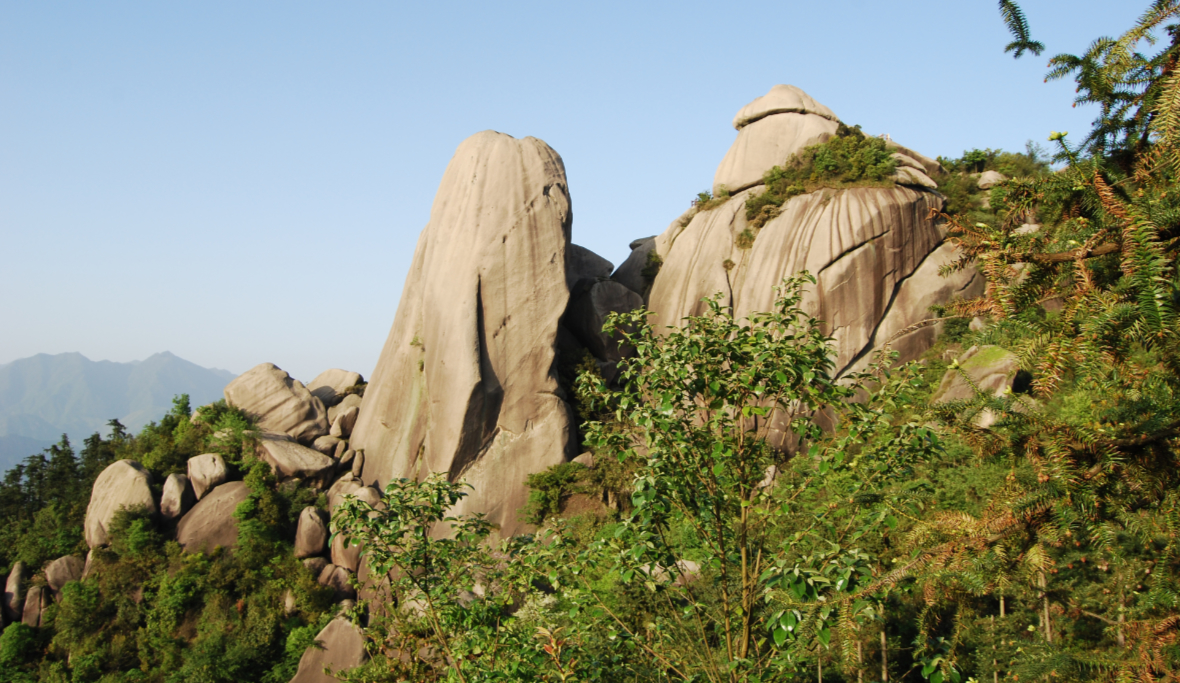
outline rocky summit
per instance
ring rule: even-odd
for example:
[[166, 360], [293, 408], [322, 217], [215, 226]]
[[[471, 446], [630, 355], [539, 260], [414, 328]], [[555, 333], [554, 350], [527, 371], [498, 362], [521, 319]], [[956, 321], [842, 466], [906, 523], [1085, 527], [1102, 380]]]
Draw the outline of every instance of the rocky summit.
[[[982, 278], [968, 267], [943, 278], [938, 272], [957, 257], [934, 216], [945, 204], [936, 184], [939, 163], [890, 141], [893, 175], [877, 186], [831, 187], [796, 193], [754, 224], [746, 202], [766, 191], [765, 174], [810, 147], [842, 134], [843, 124], [833, 112], [794, 86], [779, 85], [739, 110], [733, 123], [738, 135], [714, 174], [714, 199], [693, 207], [658, 234], [633, 240], [631, 255], [619, 267], [572, 242], [573, 214], [563, 158], [543, 141], [485, 130], [460, 143], [441, 180], [428, 223], [420, 235], [389, 334], [369, 382], [355, 372], [329, 368], [306, 385], [271, 363], [260, 364], [226, 385], [224, 406], [206, 406], [184, 422], [208, 432], [207, 448], [169, 466], [160, 480], [137, 460], [116, 460], [96, 477], [84, 520], [89, 557], [62, 556], [36, 572], [17, 562], [6, 581], [3, 616], [38, 628], [66, 584], [112, 563], [111, 531], [124, 512], [161, 520], [183, 554], [219, 557], [239, 551], [243, 529], [256, 534], [258, 519], [285, 513], [291, 520], [284, 529], [305, 582], [347, 610], [356, 598], [377, 596], [361, 548], [336, 531], [337, 511], [350, 497], [379, 510], [385, 503], [382, 490], [396, 479], [421, 480], [434, 472], [471, 486], [451, 514], [482, 513], [502, 538], [529, 532], [527, 478], [576, 459], [580, 444], [569, 384], [560, 377], [562, 362], [592, 360], [607, 383], [616, 381], [616, 369], [633, 351], [601, 331], [607, 316], [648, 307], [656, 327], [673, 326], [705, 310], [702, 298], [716, 296], [738, 319], [773, 307], [776, 285], [804, 269], [817, 279], [804, 304], [833, 338], [837, 375], [857, 370], [888, 343], [908, 361], [932, 345], [938, 327], [915, 325], [930, 317], [929, 307], [982, 292]], [[355, 667], [367, 658], [361, 630], [340, 616], [322, 623], [314, 645], [300, 659], [292, 680], [331, 680], [323, 670]], [[251, 463], [261, 463], [275, 492], [311, 491], [296, 508], [284, 511], [247, 473]], [[949, 374], [940, 393], [946, 401], [966, 393]], [[299, 595], [287, 589], [284, 609], [297, 610]], [[993, 374], [1011, 384], [1012, 362]], [[594, 456], [585, 453], [574, 464], [593, 469]], [[226, 410], [250, 422], [246, 431]], [[579, 505], [599, 504], [583, 495]]]

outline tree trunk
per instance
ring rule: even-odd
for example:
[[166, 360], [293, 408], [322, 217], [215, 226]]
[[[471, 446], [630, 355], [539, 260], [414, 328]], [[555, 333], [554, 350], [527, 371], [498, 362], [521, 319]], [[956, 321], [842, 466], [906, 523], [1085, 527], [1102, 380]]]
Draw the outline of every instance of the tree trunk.
[[881, 653], [881, 680], [883, 683], [888, 681], [887, 652], [887, 644], [886, 623], [885, 618], [884, 607], [883, 602], [879, 604], [879, 610], [882, 621], [882, 628], [880, 633]]
[[1042, 618], [1044, 634], [1047, 643], [1052, 644], [1052, 630], [1050, 620], [1050, 614], [1049, 603], [1047, 595], [1047, 586], [1045, 574], [1042, 570], [1038, 575], [1042, 602]]

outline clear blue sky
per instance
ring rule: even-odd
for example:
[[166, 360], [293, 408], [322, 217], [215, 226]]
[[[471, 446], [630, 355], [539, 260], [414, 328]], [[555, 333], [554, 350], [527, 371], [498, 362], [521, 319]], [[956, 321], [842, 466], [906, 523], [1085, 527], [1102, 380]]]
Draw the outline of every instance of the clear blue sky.
[[95, 360], [129, 361], [167, 350], [199, 364], [239, 372], [269, 360], [306, 381], [328, 366], [371, 372], [393, 318], [412, 252], [446, 164], [462, 139], [485, 128], [544, 139], [563, 156], [572, 190], [575, 241], [619, 264], [631, 239], [658, 233], [705, 187], [735, 136], [730, 121], [737, 110], [778, 82], [798, 85], [841, 117], [929, 155], [956, 156], [976, 146], [1022, 150], [1027, 139], [1044, 140], [1053, 129], [1084, 133], [1095, 112], [1071, 108], [1072, 82], [1042, 83], [1049, 54], [1082, 51], [1093, 38], [1123, 32], [1146, 7], [1147, 1], [1025, 0], [1021, 4], [1048, 54], [1015, 61], [1001, 50], [1008, 40], [993, 0], [669, 2], [36, 2], [0, 0], [0, 364], [38, 353], [77, 351]]

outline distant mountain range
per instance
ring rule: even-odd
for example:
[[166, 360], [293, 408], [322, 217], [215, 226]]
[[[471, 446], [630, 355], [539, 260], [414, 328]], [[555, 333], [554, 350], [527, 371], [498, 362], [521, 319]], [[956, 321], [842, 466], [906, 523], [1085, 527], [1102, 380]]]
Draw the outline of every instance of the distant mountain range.
[[223, 389], [236, 375], [225, 370], [204, 368], [164, 351], [141, 361], [122, 363], [89, 360], [79, 353], [41, 354], [0, 365], [0, 471], [4, 471], [24, 458], [58, 441], [64, 432], [76, 447], [96, 430], [106, 436], [108, 420], [117, 419], [131, 431], [136, 431], [171, 410], [173, 396], [188, 393], [193, 408], [223, 398]]

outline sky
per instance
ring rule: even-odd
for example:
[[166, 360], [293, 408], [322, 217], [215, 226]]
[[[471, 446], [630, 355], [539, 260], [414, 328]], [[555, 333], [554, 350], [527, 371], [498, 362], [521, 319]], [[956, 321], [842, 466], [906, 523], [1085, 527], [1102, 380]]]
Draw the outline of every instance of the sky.
[[564, 158], [573, 204], [573, 240], [619, 265], [631, 240], [659, 233], [705, 188], [735, 137], [733, 114], [777, 83], [797, 85], [848, 122], [932, 156], [956, 157], [974, 147], [1023, 151], [1027, 140], [1045, 141], [1052, 130], [1085, 134], [1096, 111], [1073, 106], [1073, 81], [1042, 82], [1049, 55], [1082, 52], [1095, 37], [1122, 33], [1147, 6], [1146, 0], [1023, 0], [1021, 4], [1046, 54], [1016, 60], [1002, 51], [1009, 38], [993, 0], [662, 2], [173, 2], [0, 2], [0, 364], [39, 353], [79, 352], [94, 360], [132, 361], [166, 350], [200, 365], [238, 372], [271, 361], [305, 382], [332, 366], [371, 374], [393, 320], [414, 247], [446, 165], [460, 141], [484, 129], [543, 139]]

